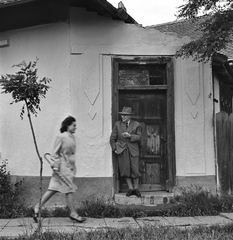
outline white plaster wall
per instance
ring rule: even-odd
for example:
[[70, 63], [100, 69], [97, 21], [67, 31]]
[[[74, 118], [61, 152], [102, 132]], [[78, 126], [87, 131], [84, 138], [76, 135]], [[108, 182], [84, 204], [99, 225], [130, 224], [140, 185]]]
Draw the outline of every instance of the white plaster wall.
[[[45, 76], [52, 79], [46, 99], [41, 99], [41, 107], [42, 111], [38, 113], [38, 117], [32, 117], [35, 130], [36, 137], [38, 141], [39, 150], [42, 155], [46, 152], [51, 152], [55, 137], [59, 131], [61, 121], [69, 114], [75, 114], [70, 107], [69, 80], [69, 67], [70, 63], [69, 46], [69, 37], [68, 25], [60, 23], [45, 26], [41, 26], [2, 33], [0, 33], [0, 39], [9, 39], [10, 43], [9, 47], [0, 48], [0, 74], [14, 73], [20, 69], [12, 66], [13, 64], [17, 64], [24, 60], [27, 61], [34, 61], [38, 56], [38, 74], [41, 78]], [[22, 105], [21, 103], [10, 105], [12, 99], [10, 95], [6, 94], [0, 94], [0, 151], [3, 159], [8, 159], [8, 168], [12, 174], [20, 175], [39, 176], [39, 161], [37, 157], [27, 116], [26, 114], [22, 121], [19, 116]], [[45, 162], [44, 167], [44, 175], [51, 175], [50, 167]]]
[[[93, 62], [93, 56], [70, 54], [69, 24], [60, 23], [12, 31], [0, 34], [0, 39], [10, 39], [10, 46], [5, 48], [0, 48], [0, 74], [13, 73], [19, 70], [11, 67], [11, 66], [24, 60], [35, 60], [38, 56], [38, 74], [42, 77], [46, 76], [52, 78], [51, 87], [47, 94], [46, 99], [42, 99], [41, 105], [42, 111], [33, 120], [40, 153], [51, 152], [55, 138], [59, 131], [61, 121], [69, 115], [73, 115], [77, 121], [76, 139], [77, 143], [77, 177], [112, 177], [112, 166], [111, 151], [109, 143], [111, 117], [111, 58], [103, 55], [95, 55], [96, 59]], [[23, 121], [19, 116], [22, 104], [9, 105], [12, 100], [10, 95], [2, 94], [0, 97], [0, 151], [2, 158], [9, 160], [8, 169], [12, 175], [39, 176], [39, 163], [33, 143], [29, 124], [26, 114]], [[51, 175], [51, 169], [45, 161], [43, 175], [47, 176]], [[100, 75], [100, 71], [105, 73]], [[94, 87], [89, 90], [89, 86]]]
[[[101, 98], [97, 90], [103, 79], [104, 71], [100, 70], [103, 63], [101, 56], [106, 55], [115, 57], [119, 55], [124, 56], [131, 55], [147, 56], [174, 55], [177, 47], [190, 40], [187, 38], [179, 38], [173, 34], [165, 34], [153, 29], [145, 29], [135, 25], [126, 24], [118, 21], [109, 21], [104, 17], [99, 16], [95, 13], [86, 12], [84, 9], [71, 9], [71, 50], [73, 54], [79, 54], [84, 62], [88, 62], [88, 65], [81, 69], [80, 74], [83, 84], [84, 93], [83, 98], [88, 98], [82, 109], [90, 109], [98, 105], [89, 99]], [[176, 59], [175, 62], [175, 119], [176, 144], [176, 154], [177, 176], [215, 175], [215, 166], [213, 138], [213, 127], [212, 122], [213, 110], [211, 70], [209, 65], [200, 64], [191, 60], [184, 60]], [[109, 108], [105, 110], [104, 105], [99, 114], [104, 113], [104, 117], [111, 119]], [[103, 119], [99, 119], [98, 130], [104, 125]], [[89, 17], [83, 23], [83, 19], [87, 16]], [[90, 76], [89, 70], [93, 71]], [[109, 95], [107, 95], [109, 100], [111, 100]], [[111, 88], [109, 88], [109, 93], [111, 92]], [[108, 158], [111, 159], [111, 153]], [[106, 116], [105, 113], [110, 114]]]
[[147, 29], [133, 24], [127, 24], [121, 21], [113, 20], [110, 18], [100, 16], [93, 12], [88, 12], [81, 8], [72, 8], [70, 13], [71, 17], [70, 35], [71, 39], [71, 50], [73, 54], [91, 54], [92, 57], [94, 54], [135, 55], [174, 55], [176, 48], [188, 40], [188, 38], [179, 38], [174, 34], [170, 33], [164, 34], [152, 28]]
[[215, 175], [215, 166], [213, 120], [213, 92], [211, 68], [208, 64], [206, 64], [195, 62], [191, 59], [180, 60], [180, 59], [176, 61], [175, 84], [175, 108], [176, 150], [176, 156], [177, 176]]
[[71, 56], [71, 81], [73, 92], [71, 95], [74, 96], [72, 105], [75, 112], [83, 113], [78, 116], [79, 127], [80, 141], [78, 145], [78, 149], [80, 164], [77, 175], [86, 177], [101, 176], [112, 176], [112, 152], [109, 143], [109, 139], [112, 128], [111, 117], [111, 111], [112, 91], [111, 87], [112, 77], [112, 64], [111, 66], [112, 57], [120, 55], [173, 55], [175, 50], [180, 42], [174, 35], [165, 35], [153, 29], [147, 30], [135, 25], [126, 24], [121, 21], [115, 21], [109, 18], [99, 16], [95, 13], [86, 11], [83, 9], [72, 8], [71, 11], [70, 36]]
[[77, 112], [78, 132], [77, 157], [79, 164], [77, 171], [77, 176], [82, 177], [112, 177], [112, 160], [111, 151], [109, 143], [109, 140], [111, 128], [110, 124], [111, 122], [111, 59], [102, 55], [97, 55], [93, 56], [89, 55], [72, 55], [71, 60], [71, 74], [70, 78], [71, 82], [72, 108], [73, 112]]
[[[77, 118], [77, 153], [78, 177], [112, 177], [112, 155], [109, 143], [109, 137], [112, 129], [111, 120], [111, 107], [112, 57], [123, 56], [149, 56], [174, 55], [177, 47], [188, 41], [188, 38], [179, 38], [174, 34], [166, 34], [153, 29], [147, 29], [108, 18], [80, 9], [72, 8], [70, 15], [70, 24], [60, 23], [8, 32], [0, 34], [0, 39], [10, 39], [10, 47], [0, 48], [0, 73], [15, 72], [10, 66], [23, 60], [34, 60], [36, 56], [40, 59], [38, 65], [40, 77], [46, 76], [52, 79], [51, 87], [46, 98], [41, 101], [42, 112], [39, 112], [38, 117], [33, 119], [41, 153], [51, 151], [54, 139], [59, 130], [60, 123], [69, 113]], [[178, 176], [199, 175], [207, 175], [214, 174], [214, 157], [212, 119], [212, 99], [208, 97], [211, 92], [211, 71], [209, 66], [205, 66], [189, 61], [175, 60], [175, 122], [176, 144], [176, 167]], [[0, 150], [2, 157], [9, 159], [9, 168], [12, 174], [23, 175], [39, 175], [39, 163], [34, 148], [27, 118], [22, 121], [19, 116], [21, 104], [9, 105], [11, 98], [6, 95], [0, 95]], [[50, 175], [51, 171], [45, 163], [44, 175]]]

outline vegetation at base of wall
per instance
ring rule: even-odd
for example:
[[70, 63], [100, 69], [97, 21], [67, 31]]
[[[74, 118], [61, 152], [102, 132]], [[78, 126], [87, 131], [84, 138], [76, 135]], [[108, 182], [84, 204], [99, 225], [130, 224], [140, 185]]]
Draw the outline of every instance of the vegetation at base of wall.
[[[79, 215], [87, 217], [96, 218], [112, 218], [131, 217], [135, 218], [157, 216], [175, 216], [179, 217], [200, 216], [212, 216], [217, 215], [221, 212], [233, 212], [233, 195], [224, 195], [220, 196], [212, 194], [209, 191], [197, 186], [194, 187], [186, 188], [180, 188], [180, 194], [172, 198], [168, 204], [163, 204], [153, 207], [149, 207], [133, 205], [124, 206], [115, 204], [111, 199], [107, 200], [103, 198], [93, 198], [89, 200], [84, 201], [81, 205], [77, 210]], [[68, 217], [68, 209], [62, 209], [60, 208], [53, 212], [45, 212], [45, 214], [56, 217]]]
[[[221, 212], [233, 212], [233, 195], [222, 195], [220, 196], [212, 194], [208, 191], [198, 186], [193, 187], [180, 189], [180, 194], [172, 198], [168, 204], [163, 204], [151, 207], [131, 205], [125, 206], [116, 204], [111, 199], [99, 198], [92, 198], [82, 202], [77, 210], [80, 216], [95, 218], [112, 218], [131, 217], [135, 218], [157, 216], [174, 216], [178, 217], [201, 216], [212, 216], [217, 215]], [[1, 218], [21, 217], [20, 216], [28, 217], [32, 216], [33, 210], [32, 208], [26, 208], [20, 200], [19, 192], [15, 191], [9, 196], [13, 196], [11, 199], [11, 204], [1, 204], [0, 217]], [[67, 208], [58, 207], [52, 210], [45, 207], [42, 211], [42, 217], [69, 217], [69, 212]]]
[[84, 201], [80, 207], [79, 206], [78, 213], [82, 216], [98, 218], [102, 218], [104, 217], [109, 218], [132, 217], [136, 218], [140, 217], [144, 217], [147, 215], [141, 210], [136, 209], [125, 208], [121, 209], [117, 207], [111, 199], [107, 200], [103, 198], [92, 198], [92, 199]]
[[180, 194], [172, 198], [168, 204], [163, 204], [153, 207], [135, 206], [137, 205], [129, 206], [117, 206], [110, 200], [106, 202], [106, 200], [98, 198], [90, 200], [85, 201], [82, 206], [78, 210], [79, 214], [83, 216], [90, 217], [99, 217], [97, 218], [106, 217], [131, 217], [136, 218], [140, 217], [161, 216], [175, 216], [179, 217], [198, 216], [212, 216], [217, 215], [221, 212], [233, 212], [233, 195], [223, 195], [219, 196], [211, 193], [207, 190], [199, 186], [193, 186], [189, 188], [180, 188]]
[[10, 173], [7, 169], [7, 164], [8, 164], [7, 160], [2, 160], [2, 164], [0, 166], [0, 218], [11, 218], [23, 216], [27, 213], [27, 209], [24, 204], [23, 200], [20, 196], [21, 191], [21, 187], [24, 181], [24, 180], [19, 181], [14, 184], [11, 183], [10, 178]]
[[[13, 239], [18, 240], [34, 240], [38, 239], [49, 240], [68, 240], [72, 239], [87, 240], [93, 239], [110, 240], [108, 239], [117, 240], [123, 240], [121, 239], [130, 240], [135, 240], [148, 239], [159, 240], [163, 239], [170, 240], [183, 240], [190, 239], [215, 240], [232, 239], [233, 229], [233, 225], [221, 226], [204, 227], [188, 228], [184, 229], [172, 227], [156, 227], [148, 225], [142, 227], [136, 228], [128, 228], [110, 229], [112, 228], [104, 229], [98, 229], [94, 231], [76, 231], [68, 233], [62, 232], [57, 232], [47, 231], [41, 234], [39, 239], [37, 234], [27, 235], [22, 235]], [[13, 238], [0, 237], [1, 240], [8, 240]]]
[[169, 209], [162, 214], [168, 216], [177, 216], [181, 217], [186, 216], [206, 216], [217, 215], [221, 212], [233, 212], [233, 195], [219, 195], [213, 194], [209, 191], [199, 186], [193, 186], [188, 188], [181, 188], [180, 190], [181, 194], [176, 196], [171, 199], [171, 203], [173, 203], [175, 207], [170, 210]]

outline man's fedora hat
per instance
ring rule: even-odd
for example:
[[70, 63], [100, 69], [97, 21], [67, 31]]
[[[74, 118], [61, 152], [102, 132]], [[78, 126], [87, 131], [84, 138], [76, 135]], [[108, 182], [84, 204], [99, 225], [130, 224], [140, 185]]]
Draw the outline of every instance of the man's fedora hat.
[[119, 113], [119, 114], [126, 115], [131, 115], [135, 114], [132, 112], [132, 108], [130, 107], [123, 107], [122, 111], [120, 112]]

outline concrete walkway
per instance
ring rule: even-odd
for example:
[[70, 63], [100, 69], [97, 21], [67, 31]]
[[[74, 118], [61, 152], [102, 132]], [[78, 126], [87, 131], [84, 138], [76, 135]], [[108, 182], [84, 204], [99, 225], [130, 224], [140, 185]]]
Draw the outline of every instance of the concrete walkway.
[[[154, 226], [186, 227], [208, 226], [215, 225], [220, 225], [233, 224], [233, 213], [222, 213], [218, 216], [208, 216], [186, 217], [151, 217], [139, 218], [135, 219], [130, 217], [126, 218], [103, 218], [99, 219], [95, 218], [88, 218], [85, 222], [80, 224], [72, 221], [68, 218], [44, 218], [42, 223], [43, 227], [43, 231], [53, 231], [60, 232], [73, 233], [79, 231], [89, 231], [102, 228], [122, 228], [129, 227], [138, 228], [147, 224]], [[30, 235], [34, 233], [38, 225], [30, 218], [18, 218], [16, 219], [0, 219], [0, 237], [16, 237], [20, 235]]]

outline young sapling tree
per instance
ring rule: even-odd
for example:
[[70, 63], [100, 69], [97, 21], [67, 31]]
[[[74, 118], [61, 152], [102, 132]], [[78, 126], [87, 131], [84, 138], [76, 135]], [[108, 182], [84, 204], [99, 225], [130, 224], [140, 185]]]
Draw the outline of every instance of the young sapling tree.
[[39, 159], [40, 163], [40, 186], [39, 184], [40, 191], [39, 218], [38, 227], [39, 233], [41, 229], [41, 209], [42, 187], [42, 180], [43, 164], [43, 160], [39, 152], [38, 145], [36, 139], [34, 128], [32, 122], [31, 115], [37, 116], [38, 111], [42, 110], [40, 108], [40, 102], [42, 98], [45, 98], [46, 93], [50, 87], [48, 85], [51, 81], [51, 79], [46, 77], [40, 78], [38, 77], [36, 65], [37, 65], [38, 58], [34, 61], [30, 61], [27, 63], [24, 61], [16, 65], [13, 65], [13, 67], [18, 67], [20, 70], [14, 74], [5, 74], [0, 77], [0, 85], [2, 88], [2, 93], [8, 94], [12, 95], [13, 100], [10, 104], [21, 102], [23, 103], [20, 113], [21, 120], [26, 110], [29, 121], [34, 143], [37, 155]]

